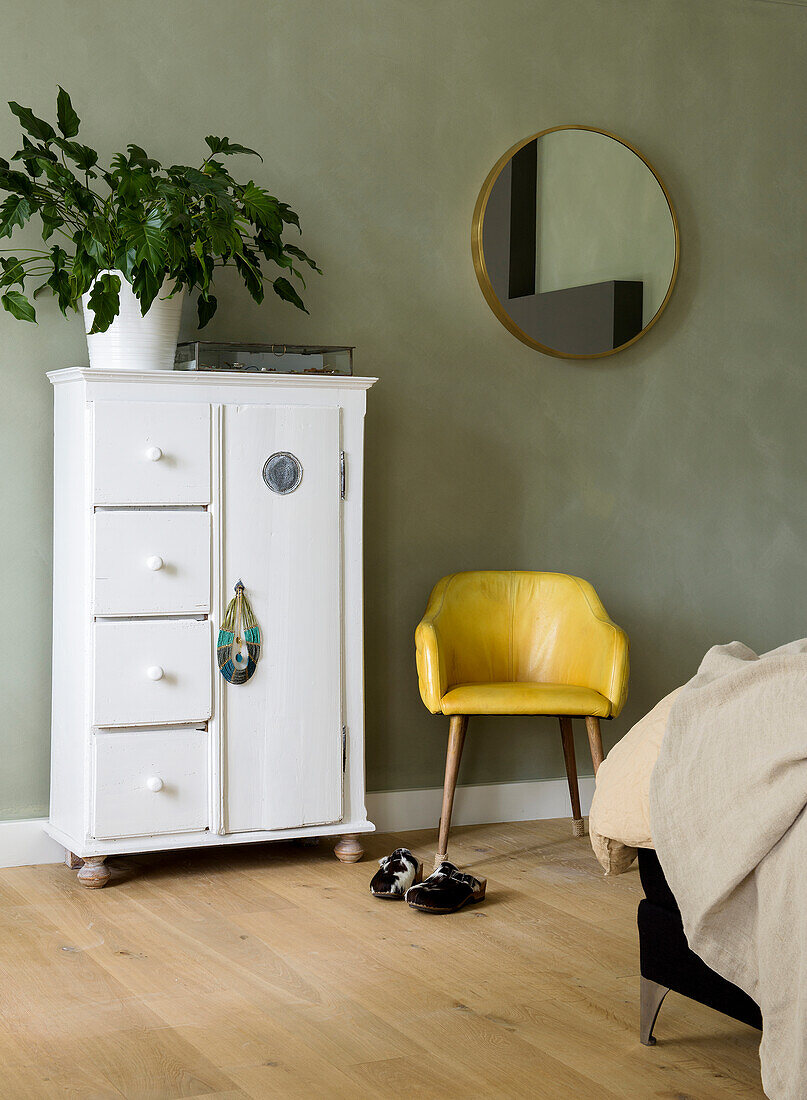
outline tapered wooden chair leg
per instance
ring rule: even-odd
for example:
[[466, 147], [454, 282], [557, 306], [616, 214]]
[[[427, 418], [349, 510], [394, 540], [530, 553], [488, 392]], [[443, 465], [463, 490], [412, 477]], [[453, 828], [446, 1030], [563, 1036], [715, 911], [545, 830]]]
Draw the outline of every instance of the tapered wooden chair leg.
[[601, 734], [599, 718], [594, 716], [587, 716], [585, 719], [591, 754], [595, 777], [604, 757]]
[[584, 823], [581, 811], [575, 753], [572, 718], [566, 716], [559, 717], [565, 764], [571, 803], [573, 823], [573, 836], [578, 837], [584, 836]]
[[640, 1040], [643, 1045], [651, 1046], [656, 1044], [656, 1040], [652, 1033], [662, 1003], [670, 987], [665, 987], [653, 981], [642, 976], [640, 980]]
[[468, 715], [454, 715], [450, 719], [442, 808], [438, 833], [437, 852], [435, 856], [435, 867], [447, 858], [447, 847], [456, 785], [468, 721]]

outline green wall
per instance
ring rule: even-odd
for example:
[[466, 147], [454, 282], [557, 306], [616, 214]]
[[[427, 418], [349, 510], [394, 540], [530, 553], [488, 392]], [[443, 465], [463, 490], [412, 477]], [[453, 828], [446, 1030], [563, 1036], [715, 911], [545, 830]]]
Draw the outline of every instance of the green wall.
[[[221, 133], [265, 151], [265, 164], [243, 168], [300, 210], [307, 248], [327, 272], [309, 291], [310, 319], [274, 301], [260, 308], [225, 287], [211, 336], [357, 344], [357, 371], [381, 376], [369, 397], [366, 520], [368, 781], [371, 789], [440, 785], [446, 723], [425, 713], [417, 695], [412, 635], [433, 582], [448, 571], [488, 566], [569, 571], [589, 578], [633, 642], [633, 685], [626, 712], [605, 731], [611, 742], [664, 693], [691, 675], [708, 645], [738, 637], [761, 650], [803, 635], [807, 538], [807, 375], [804, 296], [807, 13], [803, 7], [750, 0], [270, 0], [44, 1], [33, 6], [1, 0], [0, 96], [49, 112], [58, 82], [68, 87], [86, 127], [84, 139], [106, 154], [134, 140], [167, 161], [193, 161], [206, 133]], [[586, 122], [626, 136], [651, 160], [669, 187], [680, 218], [683, 252], [679, 282], [665, 316], [647, 337], [614, 359], [578, 364], [547, 358], [519, 344], [494, 318], [476, 287], [468, 233], [477, 191], [496, 158], [522, 136], [562, 122]], [[63, 321], [52, 303], [43, 303], [37, 328], [0, 316], [3, 382], [0, 421], [4, 478], [0, 560], [4, 569], [0, 817], [45, 813], [48, 783], [51, 393], [45, 370], [86, 361], [80, 320]], [[462, 780], [479, 782], [563, 775], [559, 738], [551, 721], [478, 720], [469, 739]], [[16, 122], [0, 113], [0, 155], [16, 148]]]

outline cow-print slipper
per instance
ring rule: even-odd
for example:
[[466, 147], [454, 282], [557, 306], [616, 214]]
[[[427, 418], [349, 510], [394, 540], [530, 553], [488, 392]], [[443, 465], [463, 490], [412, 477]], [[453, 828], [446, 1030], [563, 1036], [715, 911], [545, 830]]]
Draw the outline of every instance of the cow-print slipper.
[[379, 860], [379, 869], [372, 878], [370, 885], [370, 892], [374, 897], [392, 900], [403, 900], [407, 890], [413, 885], [420, 882], [422, 877], [422, 865], [408, 848], [400, 848]]
[[453, 913], [467, 904], [480, 902], [485, 899], [487, 879], [461, 873], [457, 867], [445, 860], [423, 883], [411, 887], [406, 894], [406, 900], [410, 907], [422, 911], [442, 914]]

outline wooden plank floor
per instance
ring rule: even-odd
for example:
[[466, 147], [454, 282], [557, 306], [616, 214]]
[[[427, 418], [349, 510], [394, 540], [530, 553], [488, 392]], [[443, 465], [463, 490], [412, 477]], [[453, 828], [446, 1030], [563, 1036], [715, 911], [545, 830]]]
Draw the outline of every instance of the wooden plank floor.
[[370, 837], [364, 862], [341, 866], [324, 843], [317, 849], [275, 844], [113, 860], [113, 879], [103, 891], [84, 890], [67, 868], [58, 865], [0, 870], [0, 1063], [3, 1100], [62, 1096], [148, 1098], [253, 1098], [474, 1097], [673, 1100], [760, 1097], [757, 1032], [672, 993], [661, 1010], [656, 1048], [643, 1048], [637, 1040], [638, 959], [635, 914], [640, 891], [636, 869], [614, 880], [603, 878], [585, 839], [574, 840], [568, 820], [456, 828], [450, 853], [465, 869], [488, 876], [488, 901], [451, 916], [432, 916], [369, 897], [373, 860], [404, 842], [428, 861], [433, 856], [433, 832]]

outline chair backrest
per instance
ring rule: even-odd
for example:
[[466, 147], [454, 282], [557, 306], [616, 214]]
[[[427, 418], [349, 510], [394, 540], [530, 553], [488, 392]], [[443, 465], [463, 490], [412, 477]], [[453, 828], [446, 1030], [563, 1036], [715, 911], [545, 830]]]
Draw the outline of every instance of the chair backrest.
[[593, 587], [586, 580], [559, 573], [507, 571], [479, 571], [456, 574], [447, 579], [436, 630], [448, 643], [449, 665], [446, 669], [448, 683], [531, 682], [574, 684], [600, 690], [611, 679], [614, 657], [614, 628]]

